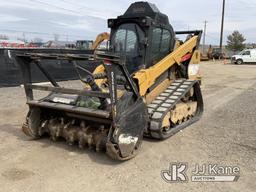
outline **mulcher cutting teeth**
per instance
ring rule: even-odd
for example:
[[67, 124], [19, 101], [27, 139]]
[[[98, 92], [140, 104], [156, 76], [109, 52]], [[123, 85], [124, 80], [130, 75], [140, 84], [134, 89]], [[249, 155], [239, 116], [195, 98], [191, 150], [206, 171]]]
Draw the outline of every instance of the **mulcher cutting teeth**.
[[[190, 31], [174, 31], [167, 16], [159, 11], [155, 5], [147, 2], [134, 2], [124, 14], [114, 19], [108, 19], [108, 27], [112, 29], [106, 50], [98, 50], [91, 54], [83, 54], [82, 49], [78, 54], [64, 52], [43, 50], [41, 52], [16, 50], [15, 55], [16, 60], [19, 65], [23, 75], [25, 92], [29, 109], [26, 120], [22, 128], [24, 133], [32, 138], [37, 139], [44, 135], [48, 135], [54, 142], [60, 138], [65, 139], [69, 145], [77, 144], [81, 148], [87, 147], [96, 149], [96, 151], [104, 150], [111, 158], [119, 160], [127, 160], [133, 157], [138, 153], [144, 136], [159, 139], [166, 139], [199, 119], [203, 110], [203, 102], [199, 83], [200, 77], [199, 68], [200, 56], [199, 47], [202, 30]], [[67, 60], [69, 64], [73, 66], [75, 72], [83, 85], [83, 90], [78, 90], [72, 85], [67, 88], [61, 86], [41, 62], [43, 60], [50, 60], [57, 64], [59, 60]], [[51, 86], [33, 84], [32, 66], [41, 71]], [[48, 92], [46, 97], [38, 99], [34, 98], [34, 90]], [[179, 40], [178, 35], [188, 35], [184, 41]], [[93, 71], [88, 69], [92, 69], [92, 59], [97, 65]]]

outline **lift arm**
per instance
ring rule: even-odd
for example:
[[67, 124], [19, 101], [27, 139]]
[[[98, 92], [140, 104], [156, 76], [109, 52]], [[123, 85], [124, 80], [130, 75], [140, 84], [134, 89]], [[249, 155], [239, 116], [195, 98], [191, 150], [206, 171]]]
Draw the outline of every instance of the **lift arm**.
[[97, 49], [97, 48], [100, 44], [101, 43], [105, 40], [109, 40], [110, 35], [108, 34], [110, 33], [104, 32], [100, 34], [99, 34], [96, 38], [92, 45], [92, 49], [94, 50]]
[[154, 84], [158, 77], [159, 77], [171, 67], [175, 64], [181, 65], [180, 64], [182, 60], [182, 59], [185, 55], [189, 53], [193, 55], [195, 51], [198, 47], [198, 41], [199, 43], [201, 33], [198, 35], [196, 35], [191, 38], [168, 55], [156, 64], [153, 66], [147, 69], [142, 69], [135, 73], [133, 77], [133, 78], [137, 80], [139, 87], [139, 92], [141, 96], [145, 96], [147, 92], [148, 89]]

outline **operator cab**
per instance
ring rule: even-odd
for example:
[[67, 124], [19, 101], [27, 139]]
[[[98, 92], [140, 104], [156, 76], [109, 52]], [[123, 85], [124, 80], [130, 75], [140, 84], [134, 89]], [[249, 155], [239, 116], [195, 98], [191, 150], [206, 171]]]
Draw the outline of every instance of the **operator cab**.
[[133, 23], [123, 23], [125, 24], [121, 24], [115, 32], [111, 39], [113, 51], [120, 54], [121, 55], [125, 55], [126, 57], [126, 62], [128, 65], [128, 71], [131, 73], [138, 70], [140, 65], [144, 61], [141, 59], [143, 59], [140, 53], [140, 47], [139, 49], [140, 44], [140, 40], [145, 38], [145, 35], [141, 28], [137, 24]]
[[115, 19], [108, 19], [108, 25], [111, 29], [110, 46], [110, 50], [126, 58], [126, 66], [131, 75], [132, 74], [142, 68], [148, 68], [158, 62], [171, 52], [173, 51], [175, 43], [175, 34], [172, 27], [169, 23], [168, 17], [160, 12], [157, 7], [153, 4], [146, 2], [136, 2], [131, 5], [127, 10], [124, 15], [120, 16]]

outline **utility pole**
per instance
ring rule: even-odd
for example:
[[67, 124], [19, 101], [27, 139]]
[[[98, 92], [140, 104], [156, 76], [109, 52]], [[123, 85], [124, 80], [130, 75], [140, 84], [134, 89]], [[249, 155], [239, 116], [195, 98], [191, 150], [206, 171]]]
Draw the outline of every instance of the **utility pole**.
[[203, 48], [203, 53], [205, 53], [205, 49], [206, 35], [207, 21], [204, 21], [204, 29], [203, 42], [203, 47], [202, 50]]
[[26, 42], [25, 32], [24, 31], [22, 35], [23, 37], [23, 41]]
[[222, 54], [223, 42], [223, 37], [224, 23], [225, 9], [225, 0], [223, 0], [222, 10], [222, 14], [221, 27], [220, 42], [220, 51]]

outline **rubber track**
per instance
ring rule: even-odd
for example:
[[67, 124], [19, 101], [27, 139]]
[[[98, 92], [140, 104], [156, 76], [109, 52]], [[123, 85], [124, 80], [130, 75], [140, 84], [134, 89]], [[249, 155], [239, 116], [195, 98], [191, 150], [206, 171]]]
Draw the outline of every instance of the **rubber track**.
[[[192, 80], [182, 79], [178, 79], [173, 82], [166, 90], [157, 97], [155, 99], [152, 103], [148, 105], [148, 112], [150, 119], [150, 124], [147, 131], [144, 134], [145, 136], [154, 138], [159, 139], [164, 139], [169, 137], [176, 133], [178, 131], [184, 128], [195, 121], [199, 119], [202, 113], [203, 109], [203, 102], [200, 87], [198, 81]], [[186, 94], [194, 85], [196, 100], [198, 104], [197, 110], [195, 115], [192, 119], [185, 122], [172, 128], [167, 131], [163, 131], [162, 128], [162, 123], [164, 118], [167, 114], [169, 112], [173, 109], [174, 109], [176, 105]]]

